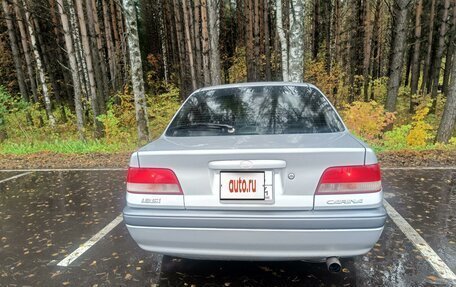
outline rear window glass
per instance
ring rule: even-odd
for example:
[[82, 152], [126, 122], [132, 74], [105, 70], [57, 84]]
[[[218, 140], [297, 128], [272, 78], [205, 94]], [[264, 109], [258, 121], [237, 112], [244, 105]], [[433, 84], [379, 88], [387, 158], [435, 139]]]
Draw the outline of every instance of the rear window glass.
[[209, 136], [242, 135], [291, 134], [325, 133], [339, 132], [345, 130], [336, 113], [320, 92], [312, 87], [300, 86], [262, 86], [260, 87], [243, 87], [218, 89], [203, 91], [193, 94], [187, 101], [172, 122], [166, 132], [166, 136]]

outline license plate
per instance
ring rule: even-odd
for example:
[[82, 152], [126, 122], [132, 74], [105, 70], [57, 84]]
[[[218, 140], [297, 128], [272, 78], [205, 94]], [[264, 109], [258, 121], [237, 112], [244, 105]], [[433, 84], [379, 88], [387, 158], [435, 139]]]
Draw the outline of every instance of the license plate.
[[254, 200], [265, 200], [265, 172], [220, 172], [220, 199]]

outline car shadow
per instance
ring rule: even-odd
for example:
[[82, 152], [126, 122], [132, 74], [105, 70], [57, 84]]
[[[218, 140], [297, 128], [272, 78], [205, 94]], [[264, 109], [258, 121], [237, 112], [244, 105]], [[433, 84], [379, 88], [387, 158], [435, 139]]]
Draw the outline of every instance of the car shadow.
[[162, 262], [159, 283], [160, 286], [269, 286], [333, 286], [354, 285], [354, 280], [350, 273], [349, 268], [343, 266], [353, 266], [353, 260], [349, 259], [342, 260], [343, 267], [343, 271], [338, 273], [332, 273], [328, 272], [325, 263], [315, 263], [300, 261], [251, 262], [239, 261], [217, 261], [184, 259], [164, 256]]

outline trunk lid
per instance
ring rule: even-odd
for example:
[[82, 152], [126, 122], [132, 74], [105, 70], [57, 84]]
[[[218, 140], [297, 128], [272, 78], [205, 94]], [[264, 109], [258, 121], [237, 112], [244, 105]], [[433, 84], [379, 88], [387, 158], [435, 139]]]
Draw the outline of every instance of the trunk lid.
[[[309, 210], [313, 208], [314, 202], [314, 194], [320, 178], [325, 169], [332, 166], [351, 165], [363, 165], [365, 160], [365, 148], [348, 131], [339, 133], [260, 135], [193, 137], [162, 137], [140, 149], [137, 154], [140, 167], [170, 168], [174, 171], [181, 185], [184, 195], [184, 204], [186, 209], [215, 209], [219, 210], [242, 209], [266, 209]], [[221, 200], [220, 187], [221, 172], [248, 172], [251, 171], [264, 171], [266, 191], [269, 195], [263, 200]]]

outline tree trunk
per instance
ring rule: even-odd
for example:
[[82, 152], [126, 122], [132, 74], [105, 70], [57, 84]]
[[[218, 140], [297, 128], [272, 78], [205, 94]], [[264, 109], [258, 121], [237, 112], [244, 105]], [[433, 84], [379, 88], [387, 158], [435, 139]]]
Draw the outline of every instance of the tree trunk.
[[412, 60], [411, 67], [411, 82], [410, 87], [411, 85], [410, 105], [409, 110], [413, 114], [415, 105], [412, 96], [417, 94], [419, 77], [420, 75], [420, 59], [421, 37], [421, 16], [423, 8], [423, 0], [418, 0], [416, 7], [415, 22], [415, 40], [413, 50]]
[[103, 51], [103, 47], [100, 32], [101, 34], [101, 30], [99, 25], [98, 16], [96, 9], [96, 3], [92, 0], [86, 0], [87, 17], [88, 21], [89, 33], [89, 41], [91, 46], [93, 58], [95, 75], [98, 89], [97, 88], [100, 111], [101, 114], [106, 114], [106, 101], [108, 98], [109, 90], [109, 86], [107, 76], [107, 70]]
[[369, 98], [368, 91], [370, 80], [369, 75], [371, 60], [372, 35], [371, 23], [370, 0], [366, 0], [365, 5], [366, 5], [364, 10], [365, 16], [365, 21], [364, 28], [365, 32], [364, 39], [364, 46], [363, 69], [363, 89], [364, 101], [368, 102]]
[[167, 35], [165, 29], [166, 29], [165, 25], [164, 16], [164, 5], [161, 1], [160, 3], [159, 16], [159, 30], [161, 42], [161, 47], [163, 62], [164, 77], [165, 83], [168, 83], [169, 79], [169, 62], [167, 44]]
[[421, 91], [424, 95], [425, 93], [426, 83], [428, 82], [428, 78], [431, 73], [430, 72], [430, 68], [432, 52], [434, 26], [435, 10], [436, 0], [431, 0], [431, 8], [429, 16], [429, 30], [427, 48], [426, 56], [423, 69], [423, 75], [421, 87]]
[[118, 90], [120, 85], [120, 81], [119, 76], [120, 73], [119, 60], [121, 52], [120, 41], [119, 31], [118, 28], [117, 11], [114, 0], [110, 0], [110, 6], [109, 4], [110, 9], [111, 23], [111, 29], [113, 36], [114, 39], [113, 44], [113, 50], [114, 72], [114, 78], [110, 79], [113, 81], [114, 89], [114, 90]]
[[288, 49], [287, 40], [285, 36], [285, 32], [283, 24], [283, 13], [282, 0], [277, 0], [276, 5], [276, 10], [277, 32], [280, 40], [281, 58], [282, 80], [286, 82], [289, 81], [289, 77], [288, 56]]
[[340, 11], [340, 0], [334, 0], [333, 29], [334, 30], [332, 39], [333, 38], [334, 39], [333, 43], [334, 49], [333, 58], [335, 63], [340, 64], [340, 48], [341, 44], [340, 25], [341, 18]]
[[28, 28], [30, 36], [32, 49], [34, 54], [37, 72], [38, 73], [44, 99], [45, 107], [46, 111], [49, 121], [51, 127], [54, 128], [56, 123], [54, 117], [52, 113], [52, 106], [48, 89], [45, 73], [42, 62], [41, 57], [38, 50], [38, 45], [35, 34], [34, 28], [32, 22], [31, 16], [26, 1], [28, 0], [22, 0], [25, 10], [25, 14], [26, 20], [28, 24]]
[[253, 38], [253, 72], [255, 75], [255, 80], [259, 80], [260, 78], [259, 64], [261, 63], [260, 52], [260, 39], [259, 7], [259, 0], [254, 0], [253, 5], [254, 6], [250, 8], [252, 16]]
[[413, 50], [411, 45], [409, 45], [409, 49], [408, 49], [406, 54], [405, 73], [405, 78], [403, 81], [402, 85], [405, 87], [409, 86], [410, 73], [411, 69], [412, 56]]
[[[450, 84], [447, 96], [443, 113], [442, 117], [437, 134], [436, 141], [439, 142], [447, 143], [451, 137], [455, 127], [456, 117], [456, 65], [453, 65], [452, 68]], [[455, 46], [456, 44], [456, 40], [449, 44]]]
[[439, 84], [441, 66], [443, 53], [445, 49], [445, 38], [447, 31], [447, 20], [449, 12], [450, 0], [445, 0], [444, 5], [441, 22], [442, 21], [439, 32], [439, 38], [438, 45], [435, 57], [434, 68], [432, 75], [431, 93], [432, 99], [432, 106], [429, 113], [435, 113], [436, 109], [438, 88]]
[[200, 0], [194, 0], [194, 17], [195, 21], [194, 26], [195, 44], [196, 68], [196, 74], [197, 78], [198, 86], [201, 86], [202, 81], [203, 77], [203, 65], [202, 61], [201, 42], [201, 36], [200, 32], [201, 24], [201, 5]]
[[34, 102], [39, 102], [36, 82], [35, 77], [31, 52], [29, 48], [29, 43], [27, 37], [27, 32], [24, 23], [24, 19], [22, 11], [20, 8], [23, 5], [19, 3], [19, 0], [14, 0], [14, 4], [16, 16], [19, 21], [17, 21], [18, 26], [21, 37], [21, 41], [25, 60], [27, 68], [27, 72]]
[[115, 90], [115, 80], [116, 76], [115, 65], [115, 56], [114, 45], [112, 37], [112, 32], [111, 23], [109, 15], [109, 9], [108, 4], [106, 0], [102, 0], [103, 12], [104, 29], [104, 33], [106, 41], [106, 46], [108, 61], [111, 86], [112, 89]]
[[86, 63], [84, 60], [84, 55], [81, 41], [80, 32], [78, 21], [74, 7], [73, 1], [69, 0], [65, 0], [68, 5], [70, 25], [70, 29], [73, 40], [73, 44], [74, 44], [78, 70], [79, 75], [78, 77], [80, 81], [83, 93], [85, 96], [89, 95], [88, 83], [89, 83]]
[[[186, 83], [186, 74], [184, 69], [186, 66], [185, 47], [184, 34], [182, 30], [182, 26], [183, 24], [181, 20], [180, 6], [179, 1], [173, 0], [174, 15], [175, 19], [174, 19], [176, 29], [177, 39], [179, 59], [180, 84], [180, 90], [181, 96], [184, 100], [188, 92], [188, 89]], [[205, 73], [209, 73], [208, 69]]]
[[221, 71], [219, 41], [220, 26], [219, 11], [219, 0], [208, 0], [208, 5], [210, 33], [209, 35], [210, 39], [210, 50], [211, 84], [214, 85], [221, 85]]
[[194, 56], [192, 44], [192, 39], [190, 33], [190, 23], [193, 22], [192, 19], [189, 19], [189, 4], [188, 0], [186, 0], [182, 3], [183, 5], [183, 10], [185, 33], [185, 40], [187, 48], [187, 53], [189, 61], [189, 67], [191, 76], [191, 80], [192, 88], [193, 91], [197, 89], [196, 75], [195, 70], [194, 60]]
[[210, 76], [209, 59], [209, 40], [208, 21], [207, 8], [207, 4], [206, 0], [201, 0], [201, 7], [202, 29], [202, 42], [203, 64], [204, 86], [209, 86], [211, 82]]
[[84, 12], [82, 4], [82, 1], [76, 1], [76, 6], [80, 29], [81, 33], [81, 37], [83, 48], [84, 56], [87, 67], [88, 78], [89, 82], [89, 96], [91, 104], [95, 131], [95, 137], [98, 138], [102, 137], [103, 133], [103, 126], [101, 122], [97, 118], [100, 114], [100, 110], [96, 84], [94, 72], [94, 66], [92, 58], [92, 48], [89, 42]]
[[[77, 62], [70, 30], [70, 23], [67, 15], [65, 11], [63, 0], [57, 0], [60, 17], [61, 19], [64, 36], [66, 50], [69, 60], [70, 67], [72, 71], [72, 79], [74, 91], [74, 100], [77, 126], [80, 140], [84, 140], [84, 122], [82, 102], [82, 93], [80, 83], [78, 76], [78, 71]], [[73, 5], [71, 0], [66, 0], [69, 5]]]
[[137, 124], [138, 138], [139, 142], [142, 143], [149, 141], [149, 137], [148, 122], [146, 104], [141, 56], [139, 42], [136, 12], [134, 0], [123, 0], [124, 5], [127, 30], [128, 39], [128, 43], [131, 72], [131, 78], [133, 87], [135, 103], [136, 120]]
[[453, 12], [451, 29], [449, 32], [449, 42], [446, 55], [443, 84], [443, 94], [446, 95], [448, 94], [449, 82], [449, 80], [452, 68], [456, 59], [454, 58], [454, 54], [456, 49], [456, 45], [452, 45], [451, 43], [453, 43], [456, 39], [456, 1], [453, 1]]
[[[374, 19], [372, 31], [373, 31], [372, 40], [372, 69], [371, 74], [373, 79], [375, 79], [379, 77], [380, 64], [379, 65], [380, 47], [380, 34], [379, 30], [380, 26], [380, 20], [381, 4], [383, 0], [376, 0], [376, 2], [374, 14]], [[371, 90], [371, 95], [370, 99], [373, 100], [373, 90]]]
[[264, 26], [264, 38], [265, 54], [265, 58], [266, 62], [265, 65], [265, 76], [267, 81], [271, 81], [272, 80], [271, 67], [271, 60], [270, 43], [269, 22], [269, 17], [268, 19], [269, 13], [269, 0], [262, 0], [264, 1], [263, 6], [263, 14], [264, 20], [263, 18]]
[[[57, 57], [59, 65], [64, 68], [62, 70], [65, 89], [65, 94], [67, 99], [72, 99], [72, 88], [69, 84], [71, 81], [71, 77], [63, 55], [61, 47], [65, 46], [61, 41], [60, 29], [61, 25], [58, 19], [58, 9], [56, 6], [55, 0], [50, 0], [50, 9], [51, 19], [53, 27], [53, 33], [55, 38], [55, 42], [57, 45]], [[65, 109], [63, 107], [62, 111]]]
[[313, 21], [312, 34], [312, 60], [316, 60], [317, 59], [320, 41], [320, 16], [320, 0], [313, 0], [313, 16], [312, 23]]
[[290, 44], [289, 65], [289, 80], [292, 82], [302, 82], [303, 80], [304, 71], [303, 67], [304, 61], [304, 0], [291, 0], [292, 6], [289, 14], [290, 20], [290, 25], [289, 40]]
[[256, 68], [257, 64], [256, 63], [257, 59], [254, 59], [254, 38], [253, 33], [254, 27], [254, 9], [253, 5], [252, 0], [246, 0], [244, 7], [246, 31], [246, 48], [245, 55], [246, 53], [247, 76], [247, 81], [256, 81], [257, 79]]
[[22, 99], [27, 102], [29, 98], [28, 95], [24, 74], [22, 68], [22, 61], [20, 55], [19, 46], [18, 48], [16, 33], [13, 22], [13, 15], [10, 6], [6, 0], [2, 0], [2, 4], [4, 12], [7, 25], [8, 33], [10, 41], [13, 58], [14, 66], [15, 64], [16, 76], [18, 81], [19, 89]]
[[331, 63], [331, 44], [332, 34], [331, 36], [332, 28], [331, 30], [332, 24], [332, 5], [331, 1], [325, 1], [324, 3], [325, 17], [325, 44], [326, 42], [325, 49], [325, 65], [326, 71], [329, 76], [330, 73], [332, 61]]
[[409, 0], [397, 0], [395, 8], [395, 15], [394, 36], [392, 46], [392, 53], [390, 65], [390, 76], [388, 80], [387, 96], [386, 103], [386, 109], [391, 112], [394, 112], [396, 109], [396, 103], [398, 91], [400, 83], [404, 55], [406, 47], [407, 33], [406, 27], [407, 29], [408, 6], [410, 2]]
[[61, 90], [57, 82], [55, 75], [55, 71], [49, 59], [49, 55], [48, 51], [49, 46], [44, 41], [42, 36], [43, 34], [39, 25], [39, 23], [36, 18], [33, 18], [34, 28], [35, 26], [35, 32], [37, 36], [38, 44], [41, 50], [42, 60], [43, 58], [44, 69], [49, 73], [47, 73], [50, 83], [52, 87], [52, 91], [55, 96], [56, 102], [60, 109], [62, 116], [62, 120], [66, 123], [66, 115], [65, 108], [62, 102], [61, 95]]

